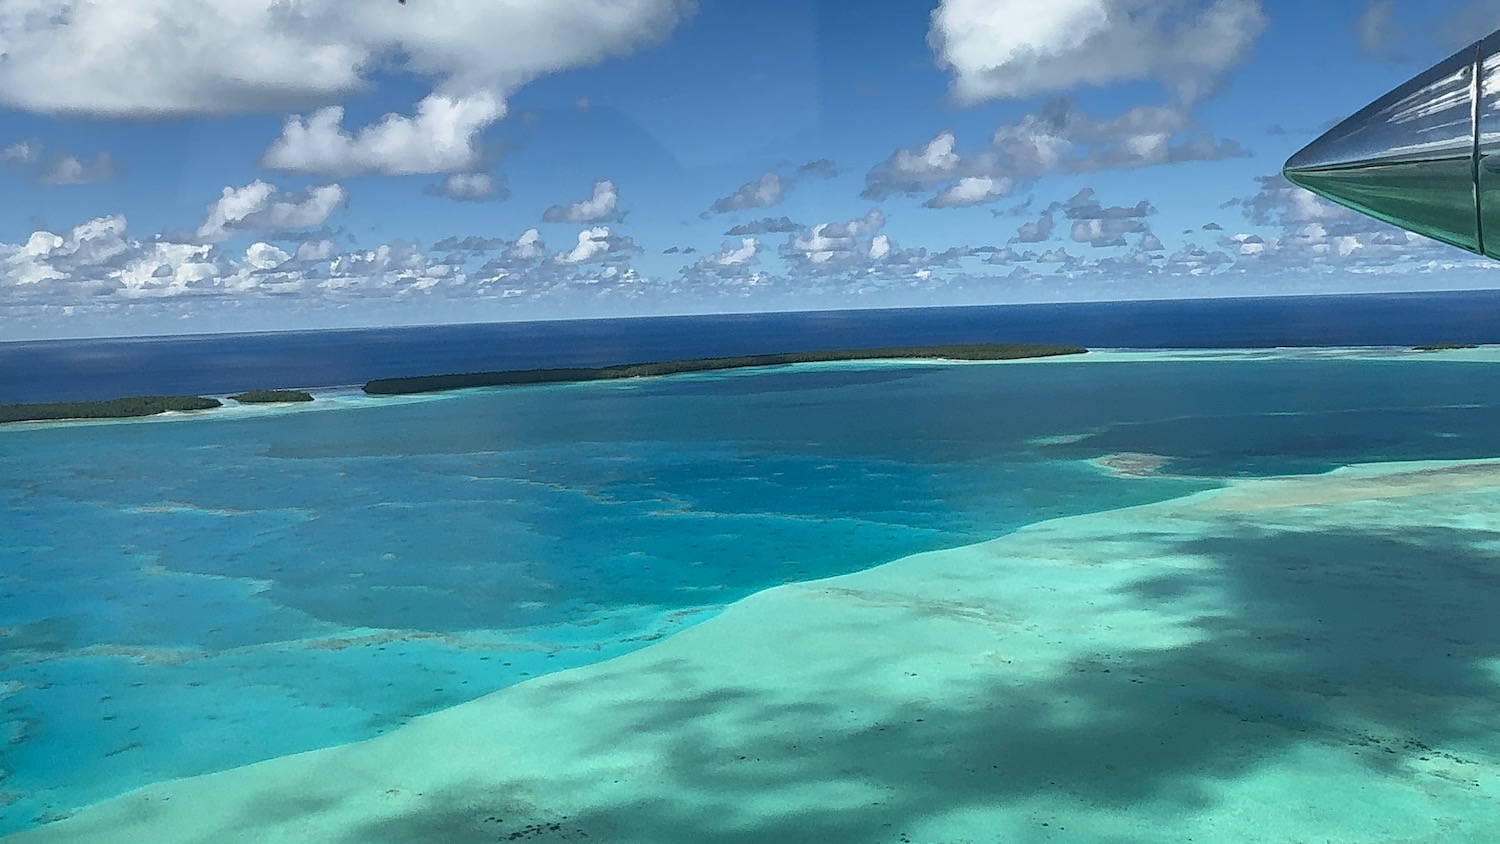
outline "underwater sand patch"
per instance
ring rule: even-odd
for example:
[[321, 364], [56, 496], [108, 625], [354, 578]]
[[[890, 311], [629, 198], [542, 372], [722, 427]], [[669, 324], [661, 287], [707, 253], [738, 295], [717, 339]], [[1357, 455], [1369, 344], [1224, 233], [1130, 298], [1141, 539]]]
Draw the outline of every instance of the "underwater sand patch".
[[1116, 477], [1147, 477], [1159, 474], [1159, 470], [1170, 462], [1172, 458], [1155, 454], [1140, 452], [1119, 452], [1089, 461], [1094, 465], [1104, 469]]

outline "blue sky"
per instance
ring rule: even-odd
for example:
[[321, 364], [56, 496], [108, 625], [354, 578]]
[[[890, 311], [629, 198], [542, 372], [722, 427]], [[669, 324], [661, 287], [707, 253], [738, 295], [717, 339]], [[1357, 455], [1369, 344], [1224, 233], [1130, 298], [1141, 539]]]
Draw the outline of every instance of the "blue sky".
[[943, 0], [939, 2], [660, 0], [238, 0], [5, 0], [0, 22], [0, 340], [678, 313], [1494, 287], [1490, 264], [1319, 201], [1279, 179], [1280, 164], [1326, 126], [1500, 24], [1497, 0]]

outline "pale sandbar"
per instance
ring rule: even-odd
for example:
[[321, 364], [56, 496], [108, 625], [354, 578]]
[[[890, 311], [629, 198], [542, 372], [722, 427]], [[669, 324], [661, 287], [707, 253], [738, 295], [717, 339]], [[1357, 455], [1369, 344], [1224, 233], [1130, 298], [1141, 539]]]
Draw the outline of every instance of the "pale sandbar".
[[145, 788], [5, 841], [17, 844], [69, 842], [290, 842], [475, 844], [509, 840], [627, 842], [816, 842], [822, 844], [985, 841], [1492, 842], [1500, 821], [1500, 736], [1493, 708], [1500, 695], [1500, 563], [1500, 460], [1358, 468], [1322, 476], [1243, 482], [1174, 501], [1040, 523], [978, 546], [912, 556], [865, 572], [766, 590], [689, 629], [624, 657], [543, 677], [423, 718], [380, 738]]

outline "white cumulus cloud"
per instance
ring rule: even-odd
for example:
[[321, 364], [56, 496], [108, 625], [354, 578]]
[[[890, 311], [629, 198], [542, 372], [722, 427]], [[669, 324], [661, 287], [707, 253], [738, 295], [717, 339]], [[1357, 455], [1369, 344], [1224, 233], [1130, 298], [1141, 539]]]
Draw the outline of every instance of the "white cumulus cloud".
[[444, 196], [457, 201], [472, 202], [480, 202], [488, 200], [502, 200], [508, 198], [509, 190], [503, 179], [497, 179], [489, 173], [455, 173], [449, 175], [439, 184], [428, 187], [425, 192], [432, 195]]
[[546, 252], [546, 246], [538, 229], [529, 227], [506, 251], [506, 255], [513, 258], [524, 260], [533, 260], [541, 258]]
[[873, 208], [862, 217], [840, 223], [830, 222], [817, 224], [790, 236], [782, 254], [794, 265], [806, 269], [812, 266], [843, 262], [869, 253], [869, 242], [864, 238], [871, 237], [885, 226], [886, 218], [880, 210]]
[[544, 212], [543, 220], [547, 222], [590, 223], [615, 222], [620, 218], [617, 210], [618, 190], [611, 180], [602, 180], [594, 183], [592, 195], [588, 198], [565, 206], [559, 205], [550, 207]]
[[992, 202], [1010, 194], [1015, 182], [1007, 177], [973, 176], [964, 178], [946, 188], [936, 196], [924, 203], [927, 207], [938, 208], [965, 207]]
[[111, 215], [92, 219], [73, 227], [66, 236], [44, 231], [33, 232], [23, 247], [13, 252], [0, 265], [0, 289], [17, 298], [39, 301], [96, 301], [99, 296], [114, 296], [130, 299], [196, 293], [221, 287], [222, 266], [210, 255], [211, 246], [160, 242], [142, 242], [129, 236], [124, 215]]
[[1259, 0], [1048, 0], [942, 0], [932, 17], [928, 40], [940, 64], [953, 73], [952, 89], [959, 102], [968, 103], [1065, 91], [1084, 85], [1101, 86], [1148, 79], [1159, 80], [1188, 102], [1205, 94], [1230, 69], [1242, 62], [1267, 22]]
[[257, 242], [252, 244], [246, 249], [245, 262], [257, 269], [264, 270], [273, 269], [285, 263], [290, 259], [291, 255], [278, 247], [264, 242]]
[[768, 207], [778, 203], [783, 195], [785, 187], [783, 178], [775, 172], [767, 172], [757, 179], [747, 182], [730, 195], [716, 200], [710, 209], [715, 213], [726, 213], [739, 210]]
[[553, 259], [555, 263], [569, 265], [606, 260], [629, 252], [640, 251], [630, 238], [613, 234], [607, 226], [598, 226], [579, 232], [576, 245], [570, 251], [558, 253]]
[[442, 173], [472, 169], [480, 157], [478, 134], [505, 115], [505, 105], [493, 96], [482, 92], [468, 97], [428, 96], [421, 101], [413, 118], [389, 113], [381, 121], [351, 134], [342, 128], [344, 110], [339, 106], [326, 107], [305, 118], [297, 116], [287, 119], [281, 136], [265, 151], [260, 164], [274, 170], [344, 176], [368, 172], [395, 175]]
[[127, 117], [280, 111], [329, 104], [367, 87], [375, 71], [399, 69], [433, 80], [440, 93], [463, 95], [485, 90], [499, 97], [544, 74], [593, 64], [660, 41], [695, 8], [693, 0], [426, 0], [412, 4], [319, 0], [3, 0], [0, 15], [0, 105], [45, 113], [68, 112]]
[[953, 132], [945, 130], [924, 144], [899, 149], [867, 171], [863, 198], [880, 200], [896, 194], [911, 196], [929, 194], [926, 207], [953, 207], [993, 202], [1045, 175], [1058, 172], [1077, 173], [1224, 159], [1249, 155], [1238, 142], [1198, 131], [1188, 111], [1180, 107], [1136, 106], [1110, 118], [1097, 118], [1076, 110], [1068, 100], [1056, 100], [1014, 122], [997, 126], [986, 145], [965, 153], [957, 152], [957, 140]]
[[730, 246], [711, 256], [707, 260], [712, 264], [723, 267], [742, 266], [753, 262], [760, 250], [760, 243], [756, 237], [744, 237], [739, 246]]
[[324, 261], [330, 259], [337, 251], [333, 242], [327, 239], [305, 240], [297, 246], [295, 256], [298, 261], [307, 262]]
[[839, 175], [838, 167], [830, 160], [825, 158], [807, 162], [783, 173], [773, 169], [743, 184], [729, 195], [715, 200], [707, 213], [720, 214], [743, 210], [770, 207], [780, 202], [796, 185], [810, 179], [830, 179]]
[[346, 203], [347, 195], [343, 188], [336, 184], [313, 187], [302, 195], [289, 194], [264, 181], [257, 180], [241, 188], [224, 187], [220, 198], [209, 206], [205, 221], [199, 227], [195, 235], [201, 240], [212, 242], [226, 239], [238, 231], [261, 229], [293, 229], [319, 226]]

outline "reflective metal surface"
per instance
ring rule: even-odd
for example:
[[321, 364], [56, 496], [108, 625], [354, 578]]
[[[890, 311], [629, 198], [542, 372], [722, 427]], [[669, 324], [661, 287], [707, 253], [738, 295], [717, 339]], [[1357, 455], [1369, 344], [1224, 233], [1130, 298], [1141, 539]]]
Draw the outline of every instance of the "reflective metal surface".
[[1473, 252], [1481, 251], [1480, 226], [1476, 208], [1473, 160], [1472, 154], [1457, 158], [1369, 165], [1361, 167], [1320, 170], [1286, 176], [1294, 183], [1370, 216]]
[[[1283, 173], [1293, 183], [1366, 214], [1473, 252], [1484, 251], [1477, 151], [1483, 41], [1461, 51], [1380, 98], [1330, 130], [1288, 160]], [[1495, 128], [1500, 132], [1500, 114], [1497, 110]]]
[[1287, 162], [1287, 169], [1300, 171], [1355, 167], [1380, 162], [1471, 156], [1474, 139], [1472, 87], [1479, 44], [1467, 47], [1371, 103], [1312, 142]]
[[1500, 33], [1494, 33], [1481, 42], [1478, 91], [1479, 97], [1476, 107], [1476, 173], [1481, 224], [1488, 218], [1491, 236], [1481, 244], [1482, 252], [1491, 257], [1500, 258]]

